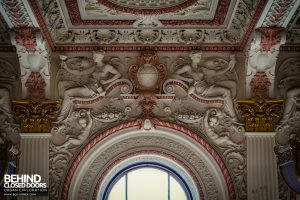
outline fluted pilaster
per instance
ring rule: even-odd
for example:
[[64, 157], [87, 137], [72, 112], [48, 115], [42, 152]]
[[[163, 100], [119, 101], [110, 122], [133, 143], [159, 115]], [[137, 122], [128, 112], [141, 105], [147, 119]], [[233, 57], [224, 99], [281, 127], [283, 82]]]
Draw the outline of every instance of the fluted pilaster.
[[[19, 166], [19, 170], [18, 174], [38, 174], [42, 177], [41, 183], [47, 183], [47, 186], [49, 186], [49, 142], [50, 134], [46, 133], [22, 133], [21, 136], [20, 150], [21, 152]], [[32, 199], [37, 200], [46, 200], [50, 198], [47, 196], [37, 196], [35, 197], [20, 197], [17, 199], [24, 200]]]
[[252, 133], [248, 132], [247, 134], [247, 174], [248, 196], [248, 200], [276, 200], [279, 198], [278, 193], [278, 174], [277, 170], [276, 157], [274, 152], [275, 140], [275, 133], [269, 132], [265, 133], [261, 132]]

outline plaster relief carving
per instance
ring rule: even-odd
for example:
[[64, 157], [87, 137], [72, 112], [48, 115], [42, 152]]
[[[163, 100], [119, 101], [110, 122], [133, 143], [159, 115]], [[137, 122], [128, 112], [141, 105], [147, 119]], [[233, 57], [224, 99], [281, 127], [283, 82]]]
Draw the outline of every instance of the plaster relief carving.
[[[300, 58], [290, 58], [285, 61], [277, 70], [277, 84], [280, 90], [280, 97], [286, 98], [283, 116], [281, 121], [279, 125], [276, 130], [276, 135], [275, 137], [277, 145], [276, 148], [280, 164], [289, 161], [284, 159], [290, 149], [294, 148], [293, 143], [297, 144], [300, 140], [299, 131], [300, 133], [300, 85], [299, 81], [300, 69]], [[292, 157], [288, 157], [289, 159]]]
[[[143, 22], [139, 22], [140, 15], [122, 12], [113, 9], [109, 9], [105, 6], [94, 1], [84, 1], [80, 3], [85, 11], [82, 16], [86, 19], [87, 25], [105, 25], [100, 29], [71, 29], [66, 26], [60, 12], [59, 6], [56, 1], [47, 1], [43, 3], [39, 2], [41, 9], [41, 14], [45, 16], [45, 20], [49, 31], [57, 44], [74, 44], [78, 43], [82, 44], [86, 44], [97, 41], [101, 44], [158, 44], [162, 43], [183, 44], [186, 42], [189, 44], [208, 44], [217, 43], [236, 44], [242, 41], [244, 34], [248, 32], [248, 28], [252, 18], [255, 14], [254, 9], [259, 5], [259, 1], [249, 2], [245, 0], [239, 1], [232, 21], [226, 29], [215, 29], [211, 28], [205, 30], [194, 27], [205, 25], [213, 26], [223, 24], [226, 17], [227, 9], [221, 9], [217, 9], [215, 20], [206, 20], [213, 17], [206, 14], [210, 13], [214, 13], [218, 3], [214, 1], [198, 0], [192, 5], [183, 10], [181, 6], [179, 11], [168, 13], [164, 12], [158, 15], [159, 21]], [[156, 27], [161, 23], [168, 28], [151, 29], [147, 30], [135, 30], [130, 28], [135, 21], [138, 25]], [[66, 5], [59, 5], [68, 7], [71, 13], [70, 17], [79, 16], [72, 1], [68, 1]], [[76, 19], [71, 19], [73, 25], [78, 25], [84, 23], [80, 17]], [[124, 26], [126, 27], [117, 31], [113, 28], [107, 28], [107, 25], [114, 26]], [[231, 3], [228, 1], [218, 2], [223, 5], [228, 8]], [[171, 17], [176, 19], [184, 17], [187, 20], [169, 20]], [[105, 32], [105, 40], [102, 40], [100, 35]], [[94, 16], [100, 20], [91, 20], [90, 16]], [[158, 9], [154, 9], [155, 14], [158, 14]], [[204, 16], [204, 20], [197, 20]], [[143, 8], [140, 12], [146, 12]], [[181, 27], [187, 25], [187, 29]], [[124, 20], [124, 15], [127, 20]], [[193, 1], [186, 1], [189, 3]], [[169, 27], [174, 26], [174, 28]]]
[[[103, 54], [95, 65], [93, 61], [85, 57], [79, 57], [69, 58], [61, 56], [62, 69], [58, 72], [57, 78], [60, 97], [69, 103], [64, 102], [63, 107], [69, 110], [67, 106], [71, 105], [70, 110], [66, 114], [62, 110], [61, 117], [52, 130], [51, 159], [51, 165], [50, 170], [53, 175], [53, 184], [50, 186], [59, 190], [64, 171], [59, 166], [68, 163], [87, 141], [98, 133], [110, 127], [130, 121], [143, 130], [156, 130], [155, 119], [161, 119], [167, 121], [172, 121], [187, 127], [197, 132], [202, 133], [201, 137], [206, 137], [223, 156], [235, 177], [234, 181], [239, 185], [239, 197], [245, 197], [245, 156], [244, 129], [235, 119], [235, 112], [229, 115], [226, 101], [230, 99], [233, 107], [232, 99], [236, 94], [237, 77], [234, 70], [235, 62], [235, 56], [231, 55], [229, 61], [223, 58], [214, 56], [208, 57], [199, 53], [191, 53], [189, 57], [180, 55], [160, 57], [159, 54], [144, 52], [140, 55], [129, 56], [115, 58], [121, 63], [118, 65], [110, 59], [107, 65], [103, 61]], [[106, 78], [111, 79], [106, 86], [100, 82]], [[129, 72], [128, 76], [132, 82], [120, 77], [128, 77], [123, 72]], [[78, 124], [80, 118], [85, 118], [81, 120], [85, 128]], [[107, 74], [98, 75], [106, 69]], [[89, 77], [96, 80], [90, 84]], [[52, 193], [51, 197], [55, 198], [58, 194]], [[101, 69], [96, 70], [98, 62]], [[71, 93], [67, 91], [75, 91], [80, 93]], [[114, 73], [118, 69], [121, 73]], [[95, 86], [93, 90], [88, 87]], [[170, 67], [164, 66], [171, 63]], [[203, 86], [202, 82], [208, 85]]]
[[[71, 74], [76, 76], [79, 80], [86, 79], [82, 82], [77, 82], [73, 80], [65, 80], [59, 81], [58, 85], [60, 96], [63, 97], [62, 109], [60, 115], [58, 119], [60, 121], [66, 118], [72, 109], [72, 100], [77, 97], [86, 98], [91, 98], [99, 96], [105, 96], [106, 90], [106, 86], [111, 83], [112, 83], [118, 79], [120, 79], [121, 75], [111, 64], [104, 63], [104, 52], [93, 52], [93, 59], [95, 64], [91, 65], [92, 63], [85, 59], [79, 59], [71, 60], [71, 62], [67, 63], [67, 57], [61, 56], [62, 61], [60, 66], [66, 71], [64, 72], [70, 73], [69, 78]], [[67, 65], [70, 64], [70, 66]]]
[[279, 89], [279, 93], [281, 97], [286, 99], [283, 117], [282, 120], [284, 121], [288, 120], [290, 116], [292, 116], [295, 111], [296, 111], [296, 107], [299, 106], [300, 96], [300, 85], [299, 81], [300, 71], [300, 59], [298, 58], [291, 58], [287, 60], [279, 67], [279, 68], [277, 72], [277, 85]]
[[66, 134], [66, 131], [70, 129], [64, 124], [62, 124], [58, 127], [53, 128], [52, 131], [52, 143], [56, 145], [57, 145], [58, 148], [69, 148], [69, 146], [77, 146], [82, 144], [87, 138], [89, 136], [90, 130], [92, 126], [92, 118], [89, 110], [83, 110], [83, 109], [73, 113], [74, 116], [72, 116], [73, 120], [77, 122], [76, 124], [78, 131], [79, 129], [79, 133], [78, 135], [74, 135], [74, 131], [73, 133]]
[[34, 101], [38, 101], [49, 97], [50, 93], [50, 84], [49, 61], [49, 56], [48, 51], [45, 40], [43, 39], [41, 34], [36, 28], [24, 27], [14, 29], [14, 33], [12, 39], [12, 44], [16, 46], [17, 52], [19, 59], [21, 72], [22, 90], [22, 97]]
[[230, 76], [235, 75], [232, 71], [236, 63], [235, 56], [233, 55], [230, 56], [230, 61], [228, 62], [225, 60], [220, 58], [206, 59], [204, 65], [200, 66], [200, 62], [203, 55], [199, 52], [192, 52], [189, 56], [192, 61], [191, 64], [187, 64], [180, 67], [174, 72], [173, 78], [181, 80], [189, 84], [188, 95], [195, 94], [201, 97], [208, 98], [218, 98], [224, 99], [225, 107], [227, 113], [236, 120], [237, 120], [232, 98], [236, 97], [236, 83], [234, 80], [230, 80]]
[[[223, 117], [221, 112], [220, 111], [220, 110], [215, 109], [211, 109], [207, 111], [205, 116], [203, 120], [204, 129], [208, 135], [219, 147], [224, 148], [239, 149], [241, 146], [234, 142], [230, 139], [230, 132], [217, 132], [217, 128], [220, 124], [221, 126], [222, 117]], [[243, 132], [242, 127], [240, 130], [241, 134]], [[243, 139], [239, 142], [243, 142], [244, 137]]]
[[265, 96], [272, 97], [274, 96], [275, 67], [280, 46], [285, 43], [285, 33], [280, 28], [272, 27], [266, 28], [261, 28], [257, 31], [254, 39], [250, 47], [248, 58], [246, 82], [246, 92], [248, 97], [255, 96], [255, 94], [251, 93], [251, 82], [255, 76], [259, 73], [265, 73], [269, 81], [265, 81], [265, 86], [267, 89], [270, 85], [269, 90], [263, 91], [268, 94]]
[[142, 16], [142, 18], [137, 20], [133, 23], [133, 27], [140, 28], [156, 28], [162, 26], [161, 22], [157, 19], [156, 20], [155, 16], [149, 15], [150, 16], [146, 15], [147, 16]]

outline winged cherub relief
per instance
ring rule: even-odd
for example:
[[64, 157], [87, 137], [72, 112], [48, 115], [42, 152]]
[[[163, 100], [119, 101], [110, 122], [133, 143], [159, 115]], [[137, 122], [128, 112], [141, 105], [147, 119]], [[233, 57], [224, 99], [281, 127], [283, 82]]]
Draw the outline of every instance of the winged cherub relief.
[[78, 62], [72, 63], [73, 65], [71, 69], [67, 63], [67, 57], [61, 56], [62, 61], [60, 66], [70, 74], [74, 75], [83, 79], [84, 76], [86, 81], [82, 82], [78, 81], [78, 82], [74, 81], [71, 76], [71, 80], [63, 80], [58, 83], [59, 93], [63, 98], [62, 108], [61, 113], [58, 119], [60, 121], [66, 118], [70, 112], [72, 107], [72, 100], [77, 97], [86, 98], [90, 98], [99, 95], [105, 96], [105, 86], [110, 83], [120, 78], [121, 74], [111, 65], [103, 62], [105, 53], [102, 51], [93, 52], [93, 59], [94, 63], [91, 67], [87, 66], [89, 65], [87, 60], [82, 59]]
[[228, 75], [231, 73], [235, 66], [236, 62], [235, 54], [230, 55], [230, 61], [228, 62], [221, 58], [205, 59], [204, 65], [200, 65], [202, 57], [202, 52], [190, 52], [189, 56], [191, 60], [191, 64], [184, 65], [175, 71], [173, 77], [188, 83], [190, 86], [188, 92], [188, 94], [196, 93], [199, 96], [207, 98], [220, 97], [225, 100], [225, 109], [229, 115], [231, 117], [235, 120], [237, 120], [232, 98], [236, 97], [236, 82], [230, 79]]

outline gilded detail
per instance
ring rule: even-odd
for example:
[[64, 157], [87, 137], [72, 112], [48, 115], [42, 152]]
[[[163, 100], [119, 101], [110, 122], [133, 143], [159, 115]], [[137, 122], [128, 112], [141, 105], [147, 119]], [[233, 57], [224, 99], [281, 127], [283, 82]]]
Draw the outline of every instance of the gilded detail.
[[49, 133], [52, 127], [52, 122], [55, 120], [60, 107], [61, 102], [58, 100], [43, 100], [38, 102], [34, 102], [25, 100], [18, 100], [16, 101], [12, 101], [12, 107], [15, 113], [18, 123], [20, 123], [21, 128], [21, 132], [30, 132]]
[[256, 100], [238, 100], [237, 102], [238, 106], [237, 108], [240, 114], [244, 121], [245, 125], [245, 130], [248, 132], [271, 132], [275, 131], [276, 126], [278, 122], [282, 115], [284, 106], [284, 100], [269, 100], [260, 99]]

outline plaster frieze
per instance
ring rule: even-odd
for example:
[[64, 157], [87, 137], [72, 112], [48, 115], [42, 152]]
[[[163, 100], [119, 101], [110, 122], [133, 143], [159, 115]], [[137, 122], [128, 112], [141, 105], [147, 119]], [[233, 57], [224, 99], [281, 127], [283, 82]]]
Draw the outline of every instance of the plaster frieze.
[[[241, 198], [245, 196], [245, 156], [245, 142], [244, 129], [238, 121], [233, 105], [233, 99], [236, 95], [237, 79], [235, 68], [236, 61], [234, 55], [230, 55], [229, 58], [204, 56], [198, 52], [191, 52], [188, 58], [179, 56], [174, 60], [167, 57], [161, 58], [153, 54], [142, 52], [140, 56], [128, 57], [122, 60], [118, 56], [106, 58], [103, 52], [95, 52], [93, 60], [87, 57], [71, 57], [61, 56], [61, 67], [58, 72], [57, 79], [58, 92], [63, 101], [60, 115], [51, 132], [52, 147], [50, 156], [53, 160], [51, 168], [54, 184], [60, 181], [64, 173], [64, 169], [60, 168], [60, 164], [70, 162], [78, 151], [95, 133], [128, 121], [132, 121], [143, 130], [149, 131], [155, 128], [156, 118], [180, 124], [189, 128], [207, 139], [217, 148], [233, 173], [235, 182]], [[156, 79], [154, 86], [142, 81], [145, 76]], [[172, 67], [167, 71], [163, 69], [167, 60], [172, 63]], [[126, 72], [133, 69], [135, 75], [129, 80]], [[91, 85], [90, 80], [95, 80]], [[62, 162], [56, 163], [59, 159]]]

